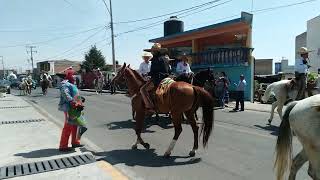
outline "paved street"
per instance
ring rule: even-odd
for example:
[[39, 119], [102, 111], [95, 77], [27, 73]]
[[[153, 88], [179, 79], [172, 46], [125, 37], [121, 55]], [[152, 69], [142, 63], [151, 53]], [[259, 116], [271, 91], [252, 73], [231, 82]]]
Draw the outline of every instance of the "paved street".
[[[137, 150], [131, 150], [131, 145], [136, 139], [131, 118], [131, 114], [130, 99], [122, 95], [112, 95], [108, 94], [98, 95], [88, 92], [81, 92], [87, 98], [85, 111], [88, 122], [88, 131], [85, 136], [104, 151], [96, 153], [133, 179], [140, 177], [147, 179], [198, 179], [237, 180], [266, 180], [275, 179], [273, 169], [274, 149], [276, 140], [277, 128], [280, 122], [279, 117], [275, 115], [274, 126], [266, 127], [266, 120], [270, 114], [262, 112], [250, 111], [232, 113], [228, 109], [215, 111], [215, 127], [209, 143], [208, 149], [200, 148], [196, 157], [192, 158], [188, 157], [189, 150], [192, 148], [193, 140], [193, 136], [191, 128], [188, 124], [183, 125], [183, 131], [177, 143], [170, 159], [164, 159], [162, 156], [169, 144], [173, 136], [174, 131], [168, 119], [162, 118], [159, 124], [153, 119], [146, 121], [146, 131], [143, 135], [144, 140], [152, 145], [150, 150], [145, 150], [141, 147]], [[63, 114], [57, 110], [57, 106], [59, 98], [57, 89], [50, 89], [47, 96], [40, 95], [40, 91], [34, 92], [32, 96], [26, 98], [37, 104], [56, 118], [63, 121]], [[298, 173], [297, 179], [308, 179], [305, 165], [303, 170]], [[297, 140], [294, 140], [294, 152], [298, 151], [301, 148]]]

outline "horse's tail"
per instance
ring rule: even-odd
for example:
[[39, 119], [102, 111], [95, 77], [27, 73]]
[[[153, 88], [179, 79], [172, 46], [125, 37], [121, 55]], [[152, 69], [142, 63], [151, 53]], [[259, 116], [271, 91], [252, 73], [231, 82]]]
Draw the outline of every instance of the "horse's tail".
[[291, 111], [297, 103], [298, 102], [291, 102], [287, 107], [284, 113], [282, 122], [281, 122], [279, 130], [279, 133], [276, 146], [276, 157], [274, 165], [274, 169], [276, 169], [276, 172], [277, 180], [282, 180], [284, 174], [288, 167], [288, 164], [291, 163], [292, 159], [292, 137], [290, 125], [289, 120], [289, 116]]
[[214, 102], [213, 97], [210, 95], [211, 94], [202, 88], [195, 86], [194, 89], [197, 97], [197, 101], [202, 108], [203, 114], [203, 121], [204, 123], [201, 128], [200, 137], [203, 132], [203, 146], [206, 147], [213, 128], [214, 118], [214, 112], [213, 108]]
[[269, 99], [271, 95], [273, 84], [270, 84], [267, 88], [262, 98], [261, 98], [263, 102], [267, 102]]

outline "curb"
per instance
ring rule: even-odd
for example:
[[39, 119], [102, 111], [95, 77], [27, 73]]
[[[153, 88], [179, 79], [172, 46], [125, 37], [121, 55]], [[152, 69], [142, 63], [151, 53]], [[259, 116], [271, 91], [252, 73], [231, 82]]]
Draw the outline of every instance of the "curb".
[[[89, 92], [97, 92], [93, 89], [79, 89], [80, 91]], [[126, 94], [126, 92], [124, 91], [117, 91], [116, 94]], [[104, 90], [101, 92], [107, 94], [108, 93], [112, 93], [108, 90]]]
[[[111, 179], [122, 180], [127, 180], [130, 179], [126, 176], [119, 170], [111, 164], [108, 162], [104, 160], [105, 161], [98, 161], [97, 159], [97, 166], [105, 172], [113, 178]], [[58, 120], [43, 109], [35, 103], [26, 99], [22, 97], [20, 98], [32, 106], [37, 111], [47, 119], [55, 124], [58, 128], [62, 128], [64, 125], [64, 123]], [[88, 138], [82, 137], [81, 139], [89, 148], [88, 152], [94, 156], [95, 158], [94, 151], [99, 152], [103, 152], [103, 149], [102, 149], [89, 140]], [[92, 149], [93, 151], [89, 150]]]

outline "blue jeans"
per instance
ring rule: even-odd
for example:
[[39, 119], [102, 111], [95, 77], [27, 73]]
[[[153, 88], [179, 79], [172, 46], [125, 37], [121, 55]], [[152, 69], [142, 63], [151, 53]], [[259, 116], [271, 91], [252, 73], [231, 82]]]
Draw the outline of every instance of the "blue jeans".
[[219, 96], [219, 103], [222, 108], [226, 107], [225, 106], [225, 97], [226, 93], [224, 89]]

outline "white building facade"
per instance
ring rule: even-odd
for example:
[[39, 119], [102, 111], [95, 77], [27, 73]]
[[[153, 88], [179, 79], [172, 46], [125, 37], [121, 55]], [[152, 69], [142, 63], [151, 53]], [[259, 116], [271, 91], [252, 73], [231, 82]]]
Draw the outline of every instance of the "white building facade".
[[309, 63], [311, 66], [310, 71], [320, 73], [320, 15], [316, 17], [307, 21], [307, 31], [297, 36], [296, 35], [295, 51], [295, 55], [296, 59], [300, 58], [300, 57], [297, 52], [298, 51], [300, 47], [307, 47], [309, 51], [310, 50], [313, 51], [309, 53]]
[[311, 50], [313, 51], [309, 53], [310, 64], [311, 66], [310, 71], [320, 73], [320, 16], [318, 16], [312, 19], [307, 22], [307, 47], [310, 51]]

